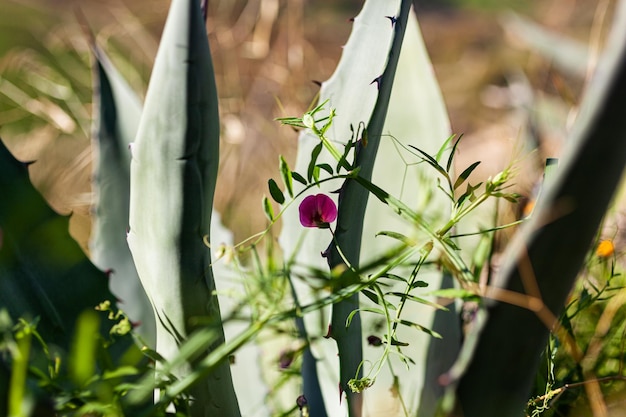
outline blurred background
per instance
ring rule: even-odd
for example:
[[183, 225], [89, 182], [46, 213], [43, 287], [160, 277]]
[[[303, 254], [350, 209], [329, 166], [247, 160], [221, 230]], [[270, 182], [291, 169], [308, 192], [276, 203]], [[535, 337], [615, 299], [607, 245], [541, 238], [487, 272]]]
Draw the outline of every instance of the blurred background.
[[[415, 2], [422, 33], [451, 118], [453, 133], [464, 135], [457, 163], [466, 166], [479, 159], [484, 161], [476, 176], [494, 174], [524, 150], [536, 149], [526, 160], [530, 169], [519, 181], [520, 191], [530, 195], [534, 180], [540, 177], [542, 161], [546, 156], [558, 156], [608, 27], [615, 0], [419, 0]], [[19, 159], [38, 161], [31, 168], [32, 180], [58, 212], [73, 213], [71, 232], [85, 248], [90, 226], [91, 128], [92, 95], [89, 48], [85, 29], [87, 25], [140, 97], [144, 96], [169, 2], [164, 0], [143, 1], [135, 0], [0, 0], [0, 136]], [[267, 191], [267, 178], [278, 177], [278, 157], [281, 153], [293, 164], [298, 133], [273, 121], [276, 117], [299, 116], [314, 102], [318, 87], [315, 82], [327, 79], [332, 73], [351, 28], [350, 19], [358, 13], [362, 0], [224, 0], [209, 2], [208, 28], [220, 97], [222, 132], [221, 163], [216, 202], [224, 223], [233, 230], [238, 241], [266, 227], [260, 200]]]

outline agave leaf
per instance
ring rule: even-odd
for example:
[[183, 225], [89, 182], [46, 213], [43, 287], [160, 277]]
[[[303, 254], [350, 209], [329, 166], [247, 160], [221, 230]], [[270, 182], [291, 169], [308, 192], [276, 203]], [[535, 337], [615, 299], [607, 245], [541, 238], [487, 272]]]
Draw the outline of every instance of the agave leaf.
[[[465, 414], [485, 416], [522, 415], [539, 361], [541, 350], [545, 348], [552, 317], [558, 316], [562, 310], [566, 299], [623, 173], [626, 162], [626, 148], [623, 143], [626, 124], [622, 110], [626, 103], [626, 2], [621, 1], [617, 7], [612, 32], [602, 60], [586, 92], [579, 115], [572, 130], [569, 145], [562, 156], [557, 174], [543, 191], [531, 219], [510, 245], [505, 254], [505, 262], [494, 283], [495, 289], [486, 296], [492, 299], [497, 298], [500, 288], [525, 294], [525, 288], [538, 288], [529, 295], [540, 297], [544, 308], [535, 312], [503, 302], [491, 301], [487, 303], [487, 310], [481, 312], [460, 358], [466, 370], [456, 387], [458, 403]], [[489, 391], [489, 402], [479, 397]]]
[[[138, 97], [98, 46], [94, 44], [96, 81], [101, 80], [95, 91], [101, 103], [99, 107], [99, 122], [95, 125], [96, 138], [96, 150], [94, 184], [100, 191], [96, 193], [95, 217], [90, 244], [92, 261], [102, 269], [112, 269], [111, 282], [112, 291], [123, 301], [123, 309], [133, 319], [142, 324], [136, 329], [149, 346], [155, 346], [156, 341], [154, 313], [137, 274], [126, 239], [126, 230], [128, 226], [130, 191], [130, 153], [129, 146], [135, 137], [143, 108]], [[247, 346], [238, 352], [236, 363], [231, 367], [237, 394], [246, 398], [246, 403], [241, 406], [243, 415], [261, 415], [269, 413], [263, 404], [266, 388], [262, 380], [257, 358], [259, 353], [255, 346]], [[235, 299], [224, 294], [228, 294], [227, 288], [238, 293], [245, 292], [243, 285], [230, 267], [222, 262], [213, 265], [214, 273], [220, 292], [218, 296], [223, 313], [227, 318], [237, 303]], [[233, 235], [221, 224], [219, 213], [214, 211], [211, 220], [211, 242], [233, 246]], [[242, 331], [242, 323], [225, 323], [226, 340], [232, 339]]]
[[[150, 82], [136, 140], [132, 147], [129, 244], [140, 278], [157, 316], [157, 351], [169, 361], [176, 357], [179, 345], [206, 322], [213, 323], [223, 344], [223, 333], [209, 250], [202, 241], [210, 235], [211, 213], [219, 155], [219, 126], [217, 97], [208, 42], [200, 5], [197, 0], [174, 0], [171, 5]], [[173, 369], [173, 374], [181, 380], [190, 375], [197, 375], [190, 392], [195, 399], [192, 403], [192, 415], [211, 415], [236, 416], [240, 414], [227, 361], [222, 360], [211, 374], [194, 373], [194, 364], [201, 360], [202, 356]], [[207, 354], [218, 346], [206, 346]]]
[[140, 282], [126, 239], [126, 232], [128, 227], [130, 196], [130, 154], [129, 145], [134, 139], [137, 131], [142, 110], [140, 99], [118, 72], [106, 55], [94, 41], [92, 47], [94, 58], [94, 103], [97, 103], [94, 120], [93, 163], [94, 170], [93, 181], [94, 198], [93, 209], [93, 224], [89, 244], [91, 260], [102, 270], [111, 270], [111, 289], [121, 301], [121, 307], [132, 320], [140, 323], [137, 331], [150, 346], [154, 346], [156, 339], [155, 320], [151, 305]]
[[[378, 97], [377, 80], [384, 71], [388, 58], [394, 31], [389, 17], [395, 17], [400, 7], [400, 0], [386, 2], [366, 1], [360, 13], [354, 20], [352, 33], [345, 46], [338, 66], [331, 78], [322, 84], [319, 103], [328, 101], [320, 117], [328, 114], [331, 107], [338, 112], [326, 134], [336, 144], [347, 144], [358, 125], [368, 123]], [[336, 387], [339, 380], [336, 348], [331, 340], [322, 339], [329, 329], [319, 323], [328, 322], [328, 308], [304, 316], [311, 343], [314, 356], [318, 358], [317, 370], [321, 379], [325, 404], [309, 404], [311, 416], [346, 415], [346, 403], [338, 397]], [[283, 217], [283, 229], [279, 240], [287, 259], [295, 258], [295, 264], [309, 266], [319, 269], [325, 268], [326, 261], [319, 255], [328, 245], [330, 235], [320, 230], [309, 230], [305, 232], [299, 223], [298, 212], [288, 210]], [[321, 147], [319, 139], [306, 130], [300, 136], [295, 171], [308, 173], [309, 181], [313, 176], [314, 170], [309, 164], [312, 153], [317, 160], [310, 165], [324, 163], [334, 166], [337, 162], [326, 152], [320, 153]], [[295, 279], [294, 286], [302, 305], [311, 304], [315, 301], [316, 295]], [[343, 370], [342, 387], [346, 390], [347, 379], [355, 376], [355, 366]], [[339, 183], [326, 183], [314, 192], [329, 193], [339, 187]], [[361, 339], [358, 335], [354, 347], [360, 351]], [[294, 268], [294, 274], [305, 275], [307, 271]], [[358, 365], [361, 358], [359, 354], [354, 357], [353, 365]], [[351, 328], [358, 329], [359, 321], [354, 321]], [[294, 184], [295, 194], [303, 188]], [[293, 254], [294, 248], [299, 248], [298, 253]], [[311, 376], [304, 374], [305, 380]]]
[[[317, 360], [312, 353], [311, 348], [305, 347], [302, 358], [302, 374], [307, 376], [303, 381], [302, 392], [311, 408], [316, 412], [318, 416], [325, 412], [323, 408], [324, 401], [317, 369]], [[309, 340], [306, 327], [304, 320], [301, 316], [295, 316], [295, 322], [299, 338], [306, 341]], [[299, 305], [298, 297], [292, 285], [292, 295], [296, 304]], [[319, 404], [323, 405], [320, 408]]]
[[3, 415], [8, 415], [8, 396], [7, 394], [9, 390], [11, 375], [10, 371], [3, 361], [0, 361], [0, 412]]
[[[371, 179], [375, 161], [389, 105], [389, 101], [401, 50], [411, 5], [409, 1], [401, 1], [399, 10], [391, 15], [393, 34], [389, 49], [388, 60], [381, 76], [374, 80], [379, 93], [370, 118], [366, 122], [367, 142], [362, 141], [357, 145], [355, 166], [360, 169], [359, 176], [367, 180]], [[337, 343], [340, 363], [340, 388], [347, 392], [347, 400], [351, 416], [360, 416], [363, 408], [362, 394], [349, 391], [348, 381], [354, 378], [361, 378], [363, 374], [362, 363], [363, 359], [362, 344], [363, 339], [360, 314], [354, 312], [359, 310], [360, 304], [358, 293], [348, 299], [333, 305], [331, 318], [330, 335]], [[328, 253], [328, 262], [331, 269], [348, 262], [351, 267], [359, 269], [365, 213], [369, 192], [355, 181], [348, 179], [341, 187], [339, 198], [337, 225], [334, 238], [326, 253]], [[347, 324], [349, 316], [352, 320]]]
[[[372, 140], [381, 142], [372, 178], [375, 184], [379, 184], [394, 195], [400, 196], [413, 207], [422, 207], [430, 200], [427, 194], [415, 191], [433, 187], [413, 171], [407, 173], [404, 169], [405, 165], [388, 133], [393, 134], [402, 144], [410, 144], [435, 154], [450, 135], [450, 127], [446, 110], [414, 17], [405, 22], [395, 22], [407, 28], [396, 76], [396, 82], [403, 87], [392, 91], [385, 127], [381, 124], [385, 118], [385, 112], [380, 111], [377, 129], [368, 129], [368, 148]], [[379, 48], [389, 48], [390, 43], [382, 44], [385, 32], [376, 18], [382, 14], [390, 17], [398, 14], [391, 11], [375, 14], [367, 27], [368, 34], [373, 35], [374, 40], [364, 40], [366, 34], [359, 32], [358, 18], [337, 70], [330, 80], [322, 86], [320, 102], [330, 99], [330, 105], [338, 111], [329, 132], [330, 139], [345, 141], [351, 137], [351, 133], [360, 122], [368, 123], [374, 108], [375, 93], [362, 88], [363, 84], [377, 79], [382, 70], [378, 69], [376, 62], [386, 62], [386, 56], [378, 57]], [[389, 245], [374, 236], [382, 230], [406, 231], [406, 225], [382, 203], [369, 201], [365, 217], [364, 240], [360, 252], [360, 259], [376, 259]], [[377, 378], [377, 382], [365, 393], [373, 399], [366, 402], [365, 411], [373, 413], [389, 404], [389, 388], [394, 386], [394, 376], [384, 370]], [[310, 231], [299, 258], [305, 264], [319, 266], [322, 260], [317, 257], [327, 239], [321, 231]], [[414, 412], [417, 406], [419, 391], [424, 383], [422, 378], [411, 372], [401, 373], [400, 380], [409, 381], [400, 387], [403, 398]], [[444, 327], [454, 338], [445, 342], [451, 351], [433, 374], [433, 381], [446, 370], [456, 354], [459, 339], [454, 313], [449, 313]], [[280, 244], [288, 251], [298, 234], [298, 221], [287, 213]], [[312, 148], [316, 145], [316, 139], [304, 134], [300, 137], [297, 168], [304, 166]], [[352, 42], [357, 42], [360, 47], [367, 46], [368, 65], [358, 65], [358, 49]], [[430, 326], [433, 312], [432, 308], [417, 308], [416, 313]], [[444, 213], [450, 208], [440, 201], [429, 205], [429, 213]], [[420, 342], [413, 345], [424, 356], [430, 337], [419, 335]], [[328, 412], [334, 415], [340, 411], [332, 407], [336, 393], [325, 394]], [[327, 353], [317, 355], [332, 364], [335, 362], [333, 349], [327, 347]], [[378, 359], [379, 351], [366, 347], [365, 360]], [[438, 273], [426, 275], [428, 281], [438, 288], [441, 278]], [[367, 1], [360, 16], [363, 20], [374, 6]], [[347, 314], [358, 306], [354, 303], [346, 309]], [[369, 329], [374, 324], [365, 322], [362, 327]], [[320, 335], [324, 335], [327, 329], [318, 329]], [[337, 185], [330, 185], [325, 189], [332, 190]], [[364, 71], [371, 71], [369, 75], [358, 74]], [[378, 137], [371, 132], [378, 129]], [[326, 373], [322, 378], [333, 378]], [[320, 367], [320, 373], [324, 375], [324, 368]], [[320, 321], [316, 316], [311, 322]], [[385, 23], [389, 24], [392, 19], [388, 18]]]
[[[384, 135], [381, 139], [372, 177], [374, 183], [413, 209], [430, 222], [446, 219], [450, 209], [449, 200], [442, 194], [429, 194], [439, 174], [433, 169], [429, 169], [424, 165], [407, 167], [402, 157], [407, 158], [407, 153], [400, 154], [396, 145], [413, 146], [446, 161], [450, 150], [442, 151], [452, 134], [446, 108], [426, 50], [421, 35], [417, 20], [412, 13], [408, 20], [402, 49], [394, 83], [397, 88], [393, 89], [383, 131]], [[442, 339], [436, 339], [426, 333], [410, 328], [398, 328], [398, 338], [411, 344], [405, 351], [418, 364], [408, 369], [399, 359], [393, 358], [392, 363], [397, 377], [399, 393], [412, 415], [431, 416], [440, 388], [437, 380], [452, 364], [460, 346], [460, 327], [454, 304], [448, 305], [449, 311], [441, 311], [425, 305], [408, 303], [403, 316], [415, 321], [424, 328], [432, 329], [433, 333], [442, 335]], [[393, 246], [392, 240], [373, 237], [383, 229], [405, 234], [413, 228], [376, 198], [369, 198], [367, 205], [361, 259], [372, 259]], [[375, 384], [364, 393], [371, 414], [381, 413], [393, 400], [389, 395], [389, 390], [394, 384], [394, 377], [386, 367], [378, 376]], [[429, 283], [426, 292], [453, 284], [452, 279], [444, 280], [440, 271], [422, 270], [419, 276], [420, 280]], [[378, 353], [374, 347], [366, 346], [364, 356], [368, 361], [377, 358]], [[364, 319], [363, 328], [367, 335], [375, 324]], [[427, 241], [422, 234], [409, 236], [421, 245]], [[389, 291], [404, 291], [404, 285], [399, 281]], [[409, 276], [410, 271], [402, 270], [395, 272], [402, 276]]]
[[[64, 352], [69, 350], [77, 319], [84, 310], [92, 310], [102, 302], [109, 301], [115, 306], [115, 298], [109, 290], [107, 276], [90, 262], [77, 244], [71, 237], [68, 230], [69, 219], [54, 212], [29, 181], [27, 165], [15, 159], [0, 140], [0, 192], [3, 197], [0, 201], [0, 309], [6, 309], [14, 321], [21, 317], [31, 320], [38, 320], [37, 330], [48, 344], [59, 346]], [[107, 336], [114, 322], [104, 319], [99, 330]], [[126, 349], [132, 343], [128, 337], [126, 341], [119, 344], [120, 351]]]

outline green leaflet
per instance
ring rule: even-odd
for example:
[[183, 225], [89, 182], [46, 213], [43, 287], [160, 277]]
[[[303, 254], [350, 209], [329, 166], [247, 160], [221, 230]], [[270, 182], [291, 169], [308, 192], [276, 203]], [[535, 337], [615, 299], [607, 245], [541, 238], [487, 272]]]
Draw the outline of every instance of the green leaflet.
[[286, 161], [282, 155], [281, 155], [279, 159], [279, 167], [281, 174], [282, 179], [289, 197], [293, 198], [293, 176], [291, 171]]
[[[285, 201], [285, 197], [283, 193], [280, 189], [278, 185], [275, 180], [269, 178], [268, 182], [268, 186], [270, 194], [272, 197], [274, 201], [275, 201], [279, 204], [283, 204]], [[273, 214], [271, 217], [273, 218]]]
[[[132, 148], [129, 244], [139, 275], [157, 316], [157, 351], [169, 361], [177, 355], [179, 344], [207, 322], [214, 324], [220, 342], [224, 343], [219, 308], [211, 266], [210, 252], [202, 240], [210, 235], [210, 222], [219, 155], [219, 123], [216, 91], [208, 42], [199, 2], [195, 0], [174, 0], [171, 5], [150, 82], [136, 140]], [[195, 399], [191, 412], [193, 416], [206, 415], [239, 416], [239, 409], [233, 387], [228, 363], [217, 363], [210, 373], [194, 373], [194, 365], [203, 360], [202, 356], [173, 368], [172, 372], [179, 380], [193, 375], [186, 385]], [[205, 354], [211, 353], [215, 344], [205, 345]]]

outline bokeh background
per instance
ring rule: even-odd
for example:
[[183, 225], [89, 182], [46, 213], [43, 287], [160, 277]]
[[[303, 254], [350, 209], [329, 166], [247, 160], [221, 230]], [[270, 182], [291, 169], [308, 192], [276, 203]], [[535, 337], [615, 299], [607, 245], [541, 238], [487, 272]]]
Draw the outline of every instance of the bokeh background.
[[[474, 176], [494, 174], [512, 159], [536, 150], [523, 158], [527, 166], [517, 184], [521, 192], [529, 196], [545, 156], [558, 156], [608, 27], [615, 0], [417, 0], [416, 6], [423, 35], [448, 108], [454, 133], [464, 135], [457, 163], [466, 166], [479, 159], [484, 162]], [[58, 212], [73, 213], [71, 232], [85, 248], [89, 233], [91, 193], [91, 124], [92, 96], [88, 31], [92, 32], [140, 96], [144, 95], [169, 4], [166, 0], [63, 1], [59, 0], [0, 0], [0, 136], [19, 159], [38, 162], [31, 166], [32, 180]], [[294, 162], [298, 134], [290, 128], [282, 127], [273, 119], [285, 116], [299, 116], [314, 102], [318, 87], [315, 82], [330, 77], [351, 29], [350, 19], [356, 15], [363, 2], [354, 0], [224, 0], [209, 2], [208, 28], [220, 99], [222, 131], [221, 165], [215, 204], [225, 224], [234, 231], [237, 241], [266, 227], [260, 202], [267, 189], [267, 178], [278, 176], [278, 155]], [[558, 43], [535, 37], [533, 21], [556, 37]]]

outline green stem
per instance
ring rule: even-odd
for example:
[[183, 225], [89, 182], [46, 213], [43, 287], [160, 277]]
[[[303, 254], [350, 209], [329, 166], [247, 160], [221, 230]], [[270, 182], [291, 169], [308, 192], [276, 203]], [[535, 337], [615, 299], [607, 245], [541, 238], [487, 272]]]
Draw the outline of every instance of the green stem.
[[404, 292], [405, 297], [402, 297], [396, 311], [396, 320], [393, 324], [392, 329], [393, 330], [390, 336], [395, 336], [402, 312], [408, 298], [407, 297], [413, 286], [417, 277], [419, 271], [429, 255], [432, 252], [433, 246], [432, 244], [427, 244], [424, 251], [421, 256], [412, 273], [409, 281]]
[[9, 393], [8, 410], [10, 416], [19, 417], [25, 417], [25, 406], [28, 400], [26, 397], [26, 382], [28, 370], [28, 364], [31, 348], [32, 334], [30, 325], [24, 325], [19, 334], [15, 336], [17, 347], [16, 353], [13, 357], [13, 369], [11, 376]]
[[450, 220], [441, 229], [437, 231], [437, 236], [442, 237], [450, 231], [461, 219], [474, 210], [480, 205], [486, 201], [490, 196], [491, 198], [491, 193], [485, 192], [475, 199], [471, 204], [460, 210], [456, 211], [456, 209]]

